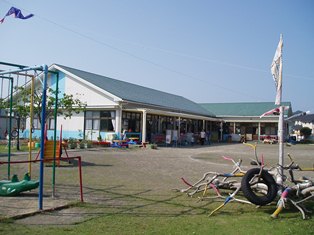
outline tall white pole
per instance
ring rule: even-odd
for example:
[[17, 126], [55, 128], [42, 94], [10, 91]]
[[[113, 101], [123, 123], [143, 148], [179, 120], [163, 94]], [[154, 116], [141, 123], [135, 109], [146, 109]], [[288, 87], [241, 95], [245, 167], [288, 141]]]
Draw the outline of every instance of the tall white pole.
[[[284, 108], [282, 105], [282, 66], [282, 54], [281, 54], [280, 58], [279, 73], [279, 77], [278, 82], [279, 90], [277, 86], [277, 95], [278, 97], [278, 92], [280, 92], [279, 97], [281, 98], [279, 99], [280, 105], [280, 113], [278, 125], [279, 146], [279, 154], [278, 165], [279, 163], [278, 169], [278, 173], [279, 173], [276, 180], [280, 188], [279, 187], [279, 192], [282, 192], [283, 180], [283, 176], [284, 156], [284, 112]], [[282, 41], [282, 34], [281, 36], [280, 35]]]
[[282, 106], [280, 106], [280, 111], [278, 127], [279, 143], [279, 154], [278, 165], [279, 163], [278, 169], [278, 173], [279, 173], [276, 180], [278, 185], [280, 186], [279, 192], [280, 191], [282, 191], [283, 179], [283, 175], [284, 157], [284, 107]]

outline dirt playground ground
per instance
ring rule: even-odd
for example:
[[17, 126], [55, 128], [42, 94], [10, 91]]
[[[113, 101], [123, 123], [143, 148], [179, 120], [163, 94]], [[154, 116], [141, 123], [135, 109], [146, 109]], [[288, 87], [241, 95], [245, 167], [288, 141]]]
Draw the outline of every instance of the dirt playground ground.
[[[192, 182], [198, 180], [206, 171], [231, 172], [232, 168], [232, 163], [223, 159], [222, 156], [228, 156], [237, 160], [241, 158], [243, 161], [242, 165], [244, 169], [249, 169], [249, 164], [253, 156], [253, 149], [242, 144], [221, 144], [217, 145], [188, 147], [179, 148], [165, 147], [155, 149], [128, 149], [96, 148], [68, 152], [70, 156], [82, 156], [83, 188], [84, 204], [74, 204], [80, 201], [80, 194], [77, 161], [56, 169], [56, 185], [55, 196], [52, 198], [52, 168], [48, 166], [44, 168], [44, 196], [43, 201], [44, 211], [38, 212], [38, 190], [23, 193], [16, 197], [0, 197], [0, 219], [13, 218], [18, 223], [33, 225], [69, 225], [107, 214], [133, 214], [139, 216], [159, 215], [170, 216], [193, 213], [203, 213], [205, 204], [191, 205], [192, 199], [181, 193], [173, 191], [172, 189], [186, 187], [179, 178], [183, 177]], [[294, 145], [289, 147], [285, 145], [285, 162], [288, 163], [287, 153], [291, 154], [299, 165], [308, 167], [314, 165], [314, 145]], [[278, 161], [278, 145], [258, 144], [257, 148], [258, 156], [263, 156], [267, 165], [275, 165]], [[11, 174], [16, 174], [21, 179], [28, 168], [28, 164], [11, 164]], [[32, 164], [32, 179], [38, 179], [39, 164]], [[3, 164], [0, 167], [0, 179], [7, 179], [7, 166]], [[20, 160], [27, 160], [27, 154], [16, 154], [11, 157], [11, 161]], [[182, 196], [183, 206], [178, 206], [173, 200]], [[6, 156], [1, 156], [0, 161], [7, 161]], [[307, 174], [314, 179], [314, 171]]]

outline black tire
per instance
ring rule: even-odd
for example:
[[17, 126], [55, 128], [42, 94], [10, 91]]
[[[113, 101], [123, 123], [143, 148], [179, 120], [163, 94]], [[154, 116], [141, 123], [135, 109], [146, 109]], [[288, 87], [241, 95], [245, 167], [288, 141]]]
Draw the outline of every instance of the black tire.
[[[241, 189], [244, 195], [247, 199], [247, 200], [256, 205], [258, 205], [262, 206], [267, 204], [271, 202], [276, 198], [278, 190], [277, 185], [274, 179], [266, 170], [262, 170], [261, 175], [259, 179], [259, 181], [257, 177], [260, 171], [260, 168], [253, 168], [249, 170], [248, 170], [244, 176], [243, 177], [241, 183]], [[263, 185], [265, 185], [268, 187], [264, 190], [265, 194], [260, 192], [254, 188], [254, 183], [256, 186], [256, 183]]]
[[17, 130], [13, 130], [11, 133], [11, 137], [13, 137], [14, 138], [18, 136], [18, 131]]

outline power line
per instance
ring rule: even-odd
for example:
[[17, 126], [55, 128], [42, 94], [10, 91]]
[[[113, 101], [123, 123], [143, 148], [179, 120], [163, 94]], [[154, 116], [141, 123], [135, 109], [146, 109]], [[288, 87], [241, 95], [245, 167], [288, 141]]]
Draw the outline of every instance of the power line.
[[[256, 99], [262, 99], [257, 97], [254, 97], [246, 93], [240, 92], [240, 91], [225, 87], [211, 81], [205, 80], [195, 76], [190, 75], [155, 62], [139, 56], [135, 54], [129, 52], [125, 50], [123, 50], [108, 43], [97, 39], [88, 35], [84, 34], [62, 24], [56, 23], [56, 22], [42, 16], [35, 14], [36, 17], [43, 21], [45, 21], [55, 26], [64, 30], [72, 33], [80, 37], [100, 45], [111, 49], [119, 52], [133, 58], [144, 62], [152, 65], [156, 67], [170, 72], [179, 75], [184, 79], [191, 79], [209, 84], [223, 90], [244, 96]], [[164, 49], [151, 47], [145, 47], [165, 52], [195, 59], [202, 60], [207, 62], [220, 64], [243, 69], [261, 72], [266, 73], [266, 71], [259, 69], [246, 66], [229, 63], [202, 57], [188, 55], [184, 53], [179, 53]], [[21, 9], [30, 12], [29, 10], [19, 7]], [[5, 2], [10, 3], [9, 1], [5, 0]]]

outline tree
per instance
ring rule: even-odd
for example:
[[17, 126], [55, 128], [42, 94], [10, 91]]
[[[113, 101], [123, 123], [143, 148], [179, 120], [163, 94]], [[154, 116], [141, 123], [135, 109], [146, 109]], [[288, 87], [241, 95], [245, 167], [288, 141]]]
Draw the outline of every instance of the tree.
[[[60, 91], [58, 95], [59, 96], [57, 106], [57, 116], [63, 115], [65, 119], [70, 117], [75, 113], [79, 113], [85, 110], [86, 104], [80, 101], [80, 99], [76, 98], [71, 94], [70, 95], [66, 94], [60, 95]], [[13, 98], [13, 108], [14, 112], [18, 113], [20, 118], [23, 119], [30, 117], [31, 94], [31, 90], [28, 86], [27, 88], [23, 87], [15, 87], [15, 94]], [[54, 115], [54, 111], [56, 98], [56, 91], [48, 87], [47, 93], [46, 112], [45, 122]], [[33, 109], [34, 117], [38, 118], [41, 123], [42, 103], [42, 95], [40, 89], [34, 91], [33, 105]], [[0, 109], [9, 109], [9, 101], [1, 99], [0, 102]]]
[[303, 135], [306, 140], [312, 133], [312, 130], [308, 127], [302, 127], [300, 130], [300, 134], [302, 137]]

